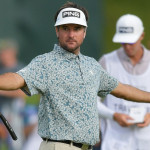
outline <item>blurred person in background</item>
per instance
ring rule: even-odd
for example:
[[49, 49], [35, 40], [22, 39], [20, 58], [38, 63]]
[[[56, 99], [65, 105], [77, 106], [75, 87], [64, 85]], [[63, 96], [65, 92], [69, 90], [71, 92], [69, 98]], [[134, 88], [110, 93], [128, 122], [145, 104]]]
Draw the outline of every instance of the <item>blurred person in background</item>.
[[24, 110], [24, 127], [25, 141], [23, 145], [23, 146], [22, 150], [38, 150], [41, 142], [42, 142], [42, 138], [38, 135], [38, 106], [40, 98], [40, 95], [34, 95], [30, 97], [27, 97], [26, 100], [26, 104]]
[[[100, 141], [97, 143], [92, 147], [92, 150], [100, 150], [101, 148], [102, 135], [101, 135], [101, 126], [100, 126], [100, 131], [99, 131], [100, 132], [99, 134], [100, 134], [100, 138], [99, 137]], [[100, 124], [101, 125], [101, 124]]]
[[[150, 104], [142, 103], [135, 103], [123, 100], [115, 97], [109, 94], [104, 100], [103, 105], [99, 101], [98, 104], [99, 112], [101, 113], [101, 117], [104, 117], [101, 121], [101, 125], [103, 137], [101, 148], [103, 150], [148, 150], [150, 146]], [[145, 91], [150, 91], [150, 51], [145, 48], [141, 43], [144, 37], [144, 29], [143, 24], [140, 18], [134, 15], [130, 14], [125, 14], [118, 19], [116, 26], [116, 33], [113, 38], [113, 42], [122, 44], [120, 48], [102, 56], [99, 62], [102, 66], [105, 69], [113, 76], [123, 83], [131, 85], [136, 87]], [[141, 120], [139, 116], [143, 116], [143, 118]]]
[[[23, 127], [23, 122], [22, 111], [24, 107], [24, 102], [25, 94], [20, 90], [17, 90], [13, 91], [0, 91], [0, 111], [7, 119], [13, 128], [18, 138], [18, 140], [17, 141], [13, 141], [2, 122], [0, 122], [0, 148], [1, 150], [5, 149], [12, 150], [21, 150], [24, 138]], [[17, 57], [18, 53], [18, 47], [17, 42], [11, 39], [0, 39], [0, 74], [6, 73], [9, 72], [15, 72], [22, 68], [23, 66], [23, 64], [19, 62], [18, 61]]]

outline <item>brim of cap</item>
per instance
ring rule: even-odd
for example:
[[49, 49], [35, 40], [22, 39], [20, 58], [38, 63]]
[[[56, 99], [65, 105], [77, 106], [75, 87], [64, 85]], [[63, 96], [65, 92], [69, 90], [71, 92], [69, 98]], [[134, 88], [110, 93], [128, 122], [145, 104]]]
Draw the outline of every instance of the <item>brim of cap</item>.
[[113, 38], [113, 42], [118, 43], [135, 43], [139, 38], [141, 34], [133, 34], [135, 35], [128, 33], [124, 33], [126, 34], [120, 33], [122, 34], [116, 33]]
[[70, 18], [66, 18], [62, 20], [59, 21], [59, 20], [56, 22], [54, 26], [57, 26], [67, 24], [76, 24], [81, 25], [87, 27], [87, 25], [86, 21], [82, 20], [82, 21], [78, 19], [74, 18], [71, 19], [71, 16]]

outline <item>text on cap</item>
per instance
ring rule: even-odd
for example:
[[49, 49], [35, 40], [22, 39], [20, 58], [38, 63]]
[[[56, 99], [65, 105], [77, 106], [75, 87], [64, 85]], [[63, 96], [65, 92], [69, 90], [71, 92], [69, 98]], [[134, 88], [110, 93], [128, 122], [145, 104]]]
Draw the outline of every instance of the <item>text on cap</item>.
[[62, 16], [63, 18], [68, 17], [75, 17], [80, 18], [80, 12], [74, 11], [64, 11], [63, 13], [62, 11]]

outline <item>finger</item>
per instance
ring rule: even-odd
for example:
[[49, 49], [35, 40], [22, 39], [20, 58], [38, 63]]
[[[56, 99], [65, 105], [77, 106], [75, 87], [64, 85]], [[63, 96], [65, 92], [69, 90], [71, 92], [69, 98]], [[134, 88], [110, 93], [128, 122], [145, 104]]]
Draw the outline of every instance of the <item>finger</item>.
[[137, 126], [140, 127], [145, 127], [149, 125], [149, 121], [145, 121], [142, 123], [138, 123]]
[[148, 125], [145, 123], [140, 123], [136, 125], [139, 127], [146, 127]]

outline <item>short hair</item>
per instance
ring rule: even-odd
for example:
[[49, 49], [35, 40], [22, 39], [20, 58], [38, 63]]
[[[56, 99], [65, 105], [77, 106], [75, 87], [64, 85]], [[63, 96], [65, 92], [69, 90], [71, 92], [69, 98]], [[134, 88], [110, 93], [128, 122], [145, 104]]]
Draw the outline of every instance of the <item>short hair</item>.
[[0, 39], [0, 51], [2, 51], [8, 48], [12, 48], [17, 51], [18, 51], [19, 47], [18, 43], [13, 39]]
[[56, 21], [59, 13], [62, 9], [69, 8], [76, 8], [80, 10], [84, 13], [86, 20], [86, 22], [88, 22], [88, 18], [89, 18], [88, 12], [85, 8], [80, 6], [73, 2], [68, 2], [70, 1], [67, 2], [62, 6], [60, 8], [56, 13], [54, 19], [56, 23]]

